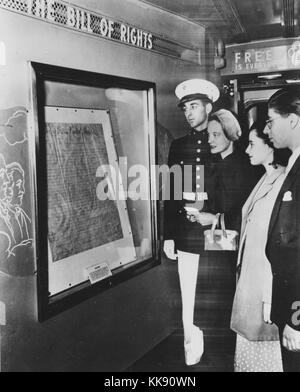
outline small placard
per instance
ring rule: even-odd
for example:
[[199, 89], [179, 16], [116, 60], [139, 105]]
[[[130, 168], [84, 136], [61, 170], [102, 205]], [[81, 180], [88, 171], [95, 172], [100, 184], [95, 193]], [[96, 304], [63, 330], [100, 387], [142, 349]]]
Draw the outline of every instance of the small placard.
[[4, 303], [0, 301], [0, 325], [2, 325], [2, 326], [6, 325], [6, 307]]
[[92, 284], [96, 283], [112, 275], [111, 271], [107, 263], [100, 263], [102, 264], [95, 265], [86, 269], [87, 273], [89, 279]]
[[4, 42], [1, 41], [0, 44], [0, 64], [1, 66], [5, 66], [6, 64], [6, 48]]

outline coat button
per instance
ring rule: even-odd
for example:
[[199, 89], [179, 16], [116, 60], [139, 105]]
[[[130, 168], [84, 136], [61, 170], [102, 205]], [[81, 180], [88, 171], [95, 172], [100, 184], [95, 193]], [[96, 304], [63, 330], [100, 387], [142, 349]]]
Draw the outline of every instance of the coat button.
[[197, 158], [196, 161], [199, 162], [200, 162], [200, 158]]
[[201, 151], [201, 149], [197, 149], [197, 153], [200, 153]]
[[198, 140], [197, 143], [200, 144], [201, 144], [201, 140]]

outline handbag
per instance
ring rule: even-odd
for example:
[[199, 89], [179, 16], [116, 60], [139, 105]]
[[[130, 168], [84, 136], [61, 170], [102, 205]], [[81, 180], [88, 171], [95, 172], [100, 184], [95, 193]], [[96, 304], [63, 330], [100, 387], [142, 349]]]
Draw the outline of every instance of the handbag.
[[[211, 229], [204, 231], [204, 249], [208, 251], [236, 251], [238, 248], [238, 232], [234, 230], [226, 230], [225, 225], [224, 214], [217, 213], [217, 219], [213, 223]], [[221, 229], [216, 229], [218, 224], [220, 218], [220, 223]]]

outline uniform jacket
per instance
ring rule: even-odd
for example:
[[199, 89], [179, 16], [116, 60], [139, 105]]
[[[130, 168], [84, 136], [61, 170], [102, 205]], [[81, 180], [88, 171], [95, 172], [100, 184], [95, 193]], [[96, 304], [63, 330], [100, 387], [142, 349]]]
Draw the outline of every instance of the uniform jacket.
[[300, 319], [296, 312], [300, 303], [300, 199], [300, 156], [296, 161], [287, 175], [276, 200], [271, 216], [268, 233], [268, 240], [266, 246], [266, 254], [271, 264], [273, 275], [272, 304], [271, 319], [281, 328], [287, 324], [293, 328], [300, 331]]
[[[199, 132], [192, 130], [185, 136], [174, 140], [171, 145], [169, 153], [168, 165], [170, 168], [175, 165], [179, 165], [182, 170], [182, 192], [187, 191], [194, 192], [199, 191], [207, 193], [208, 200], [204, 201], [202, 211], [209, 210], [210, 197], [209, 184], [212, 179], [211, 171], [212, 169], [212, 156], [208, 142], [208, 134], [206, 129]], [[184, 208], [186, 201], [182, 200], [174, 200], [174, 182], [171, 178], [171, 195], [170, 200], [165, 202], [164, 211], [164, 240], [173, 239], [175, 242], [176, 249], [183, 251], [199, 254], [203, 249], [204, 242], [203, 239], [203, 232], [206, 228], [197, 223], [193, 223], [187, 220]], [[192, 169], [191, 189], [187, 189], [184, 186], [186, 179], [183, 170], [185, 165], [190, 165]], [[197, 166], [199, 170], [200, 165], [204, 165], [204, 189], [200, 189], [200, 181], [197, 180], [198, 173]]]

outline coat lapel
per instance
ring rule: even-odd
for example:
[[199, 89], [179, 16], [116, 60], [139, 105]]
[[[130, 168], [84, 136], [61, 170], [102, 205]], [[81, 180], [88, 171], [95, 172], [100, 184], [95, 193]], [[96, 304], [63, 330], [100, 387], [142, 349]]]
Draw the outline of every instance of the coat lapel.
[[266, 174], [262, 176], [262, 177], [258, 182], [249, 196], [244, 205], [242, 211], [242, 223], [241, 234], [243, 233], [244, 223], [248, 214], [250, 211], [252, 206], [256, 195], [261, 186], [261, 185], [264, 181], [266, 177]]
[[[262, 177], [254, 188], [249, 197], [245, 203], [242, 212], [242, 223], [240, 237], [240, 250], [242, 249], [243, 243], [245, 239], [244, 233], [246, 224], [247, 217], [254, 207], [256, 202], [261, 199], [268, 194], [273, 187], [274, 183], [277, 179], [284, 171], [284, 167], [279, 167], [278, 169], [274, 170], [272, 174], [268, 176], [266, 174]], [[238, 259], [238, 265], [240, 261], [241, 253], [239, 250]]]
[[295, 180], [300, 173], [299, 174], [300, 168], [300, 156], [299, 156], [286, 177], [280, 190], [274, 205], [270, 221], [268, 233], [268, 238], [270, 238], [273, 228], [277, 218], [282, 201], [285, 192], [288, 191]]
[[274, 182], [275, 182], [280, 175], [284, 172], [284, 168], [283, 167], [279, 167], [272, 172], [271, 175], [262, 177], [264, 181], [263, 181], [259, 183], [259, 186], [254, 195], [252, 202], [249, 206], [248, 211], [248, 213], [250, 213], [254, 206], [256, 202], [264, 197], [272, 190]]

